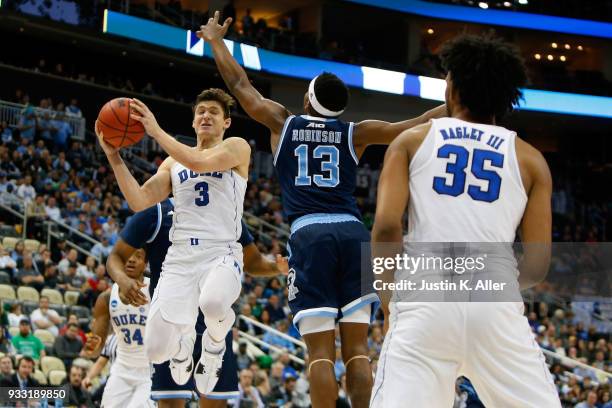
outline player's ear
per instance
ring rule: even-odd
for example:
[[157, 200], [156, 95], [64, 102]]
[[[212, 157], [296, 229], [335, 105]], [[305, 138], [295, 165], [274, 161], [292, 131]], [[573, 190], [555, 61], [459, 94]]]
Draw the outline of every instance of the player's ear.
[[228, 129], [231, 125], [231, 117], [227, 117], [229, 118], [224, 119], [224, 129]]

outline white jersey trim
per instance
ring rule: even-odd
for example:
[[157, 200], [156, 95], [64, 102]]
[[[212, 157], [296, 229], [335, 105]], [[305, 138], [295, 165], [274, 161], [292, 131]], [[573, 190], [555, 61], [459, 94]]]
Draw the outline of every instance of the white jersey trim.
[[285, 121], [276, 150], [274, 155], [273, 164], [276, 165], [277, 159], [282, 147], [282, 145], [285, 135], [287, 129], [290, 123], [295, 117], [295, 115], [290, 115]]
[[516, 151], [516, 145], [518, 137], [515, 131], [514, 134], [514, 138], [513, 143], [510, 143], [509, 149], [509, 153], [510, 157], [514, 158], [512, 162], [513, 169], [515, 173], [515, 177], [511, 177], [519, 188], [519, 189], [523, 194], [525, 200], [528, 200], [528, 195], [523, 183], [519, 164], [518, 163], [518, 157]]
[[353, 143], [353, 136], [354, 122], [350, 122], [349, 124], [348, 137], [348, 143], [351, 155], [358, 166], [359, 163], [359, 159], [356, 154]]
[[[409, 172], [410, 177], [412, 177], [419, 173], [422, 169], [426, 168], [428, 164], [432, 161], [434, 157], [435, 143], [435, 136], [432, 141], [432, 131], [435, 132], [436, 127], [433, 119], [430, 128], [423, 140], [417, 149], [409, 164]], [[415, 167], [421, 155], [428, 154], [424, 150], [429, 147], [431, 147], [427, 145], [428, 141], [432, 145], [428, 156], [426, 156], [421, 164], [417, 167]]]
[[154, 232], [150, 238], [146, 241], [146, 243], [150, 243], [154, 241], [160, 230], [161, 225], [162, 221], [162, 212], [161, 203], [157, 203], [157, 223], [156, 228]]

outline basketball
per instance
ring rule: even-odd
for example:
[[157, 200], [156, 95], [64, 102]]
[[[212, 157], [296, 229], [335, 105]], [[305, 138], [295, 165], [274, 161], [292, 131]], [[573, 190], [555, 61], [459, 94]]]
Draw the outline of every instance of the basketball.
[[143, 125], [130, 117], [130, 100], [127, 98], [115, 98], [105, 104], [100, 111], [98, 115], [98, 131], [102, 133], [105, 141], [115, 147], [123, 147], [132, 145], [140, 141], [145, 133]]

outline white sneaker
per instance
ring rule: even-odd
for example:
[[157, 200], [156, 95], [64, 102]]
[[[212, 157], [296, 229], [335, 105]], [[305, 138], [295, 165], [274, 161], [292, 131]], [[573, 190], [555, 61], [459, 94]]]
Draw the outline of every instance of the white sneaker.
[[223, 362], [223, 358], [226, 348], [224, 339], [223, 344], [223, 348], [217, 352], [213, 352], [206, 350], [206, 337], [209, 337], [205, 331], [202, 341], [202, 355], [195, 368], [194, 377], [197, 389], [201, 394], [206, 395], [211, 393], [215, 387], [219, 379]]
[[188, 353], [186, 358], [180, 360], [175, 358], [170, 358], [169, 364], [172, 380], [178, 385], [183, 385], [188, 382], [192, 374], [194, 366], [193, 357], [193, 352], [196, 335], [194, 330], [193, 335], [183, 336], [180, 338], [181, 348], [187, 347]]

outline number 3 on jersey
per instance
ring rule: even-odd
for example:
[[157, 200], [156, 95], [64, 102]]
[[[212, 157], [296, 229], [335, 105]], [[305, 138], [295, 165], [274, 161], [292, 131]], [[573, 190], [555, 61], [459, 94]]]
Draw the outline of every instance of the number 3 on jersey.
[[[471, 168], [471, 172], [477, 179], [488, 182], [488, 186], [485, 191], [479, 186], [473, 185], [469, 185], [467, 190], [468, 194], [473, 200], [487, 202], [494, 202], [499, 198], [501, 183], [501, 178], [496, 171], [484, 169], [485, 162], [488, 162], [491, 167], [502, 168], [504, 161], [504, 155], [490, 150], [474, 149]], [[446, 169], [446, 173], [453, 176], [451, 185], [446, 184], [446, 177], [434, 177], [433, 182], [433, 189], [440, 194], [454, 196], [459, 196], [465, 192], [466, 174], [465, 170], [469, 161], [469, 151], [462, 146], [454, 145], [444, 145], [438, 151], [437, 158], [449, 158], [452, 154], [454, 157], [454, 162], [447, 163]]]
[[204, 206], [208, 205], [209, 201], [209, 194], [208, 192], [209, 188], [208, 183], [204, 182], [198, 182], [194, 187], [195, 191], [199, 192], [199, 197], [196, 197], [195, 202], [196, 206]]
[[328, 159], [321, 162], [321, 172], [327, 172], [327, 175], [315, 174], [311, 177], [309, 174], [309, 146], [305, 144], [301, 144], [295, 149], [294, 153], [298, 158], [298, 174], [295, 178], [295, 186], [310, 186], [312, 181], [319, 187], [336, 187], [339, 183], [339, 152], [337, 146], [321, 145], [317, 146], [313, 151], [313, 159]]

